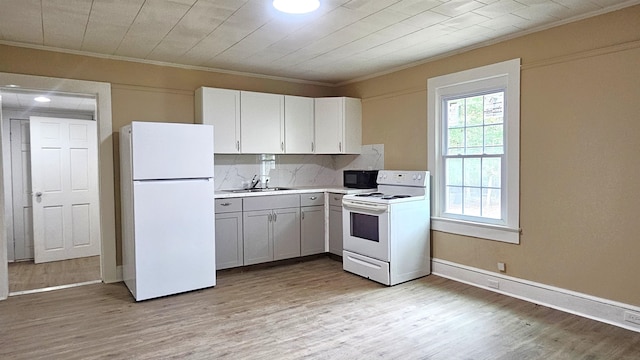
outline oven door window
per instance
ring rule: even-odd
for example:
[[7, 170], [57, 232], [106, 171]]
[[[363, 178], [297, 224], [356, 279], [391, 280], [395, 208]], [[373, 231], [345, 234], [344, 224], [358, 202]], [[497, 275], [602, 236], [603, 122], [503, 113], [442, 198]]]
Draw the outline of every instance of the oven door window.
[[378, 216], [351, 212], [350, 214], [351, 219], [350, 220], [351, 236], [376, 242], [379, 242], [379, 221]]

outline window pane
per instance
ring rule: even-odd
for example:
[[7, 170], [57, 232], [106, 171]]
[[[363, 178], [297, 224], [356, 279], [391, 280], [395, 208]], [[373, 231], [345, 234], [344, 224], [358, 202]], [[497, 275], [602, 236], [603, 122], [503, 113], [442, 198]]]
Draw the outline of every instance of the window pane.
[[484, 95], [484, 124], [488, 124], [503, 123], [504, 115], [504, 91]]
[[445, 100], [444, 104], [447, 110], [445, 122], [446, 132], [444, 167], [445, 179], [445, 213], [497, 219], [502, 219], [501, 195], [502, 188], [502, 157], [485, 155], [503, 155], [505, 150], [504, 103], [504, 90], [487, 94], [473, 95], [457, 99]]
[[503, 145], [503, 124], [497, 125], [484, 126], [484, 142], [485, 146], [499, 146]]
[[472, 97], [466, 98], [466, 126], [481, 125], [483, 124], [483, 96], [476, 96]]
[[446, 159], [445, 169], [446, 173], [446, 185], [462, 186], [463, 182], [462, 181], [463, 176], [462, 167], [462, 159], [457, 158], [455, 159]]
[[482, 162], [482, 187], [501, 188], [501, 158], [484, 158]]
[[501, 190], [497, 189], [482, 189], [482, 216], [490, 218], [499, 219], [502, 217], [501, 210]]
[[464, 186], [474, 186], [481, 187], [481, 158], [464, 159]]
[[464, 99], [458, 99], [454, 100], [446, 100], [447, 116], [447, 127], [449, 128], [453, 127], [464, 126], [465, 111], [464, 104]]
[[463, 214], [473, 216], [481, 216], [481, 189], [477, 188], [465, 187], [464, 190], [464, 195]]
[[446, 207], [445, 212], [455, 214], [462, 214], [462, 187], [446, 186]]
[[466, 128], [466, 146], [469, 147], [482, 147], [483, 145], [483, 127], [479, 126], [480, 127], [470, 127]]
[[451, 155], [452, 154], [464, 154], [464, 128], [455, 128], [448, 130], [447, 143], [447, 154]]

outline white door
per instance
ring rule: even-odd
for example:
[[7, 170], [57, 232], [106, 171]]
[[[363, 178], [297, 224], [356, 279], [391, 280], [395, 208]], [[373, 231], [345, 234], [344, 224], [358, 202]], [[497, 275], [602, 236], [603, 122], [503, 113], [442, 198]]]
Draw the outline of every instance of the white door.
[[41, 117], [30, 117], [33, 212], [34, 259], [37, 263], [100, 255], [97, 138], [96, 121]]
[[31, 177], [29, 131], [29, 120], [12, 119], [10, 122], [11, 130], [11, 163], [12, 185], [13, 211], [13, 238], [12, 240], [14, 257], [9, 259], [22, 260], [33, 259], [32, 205], [31, 190]]

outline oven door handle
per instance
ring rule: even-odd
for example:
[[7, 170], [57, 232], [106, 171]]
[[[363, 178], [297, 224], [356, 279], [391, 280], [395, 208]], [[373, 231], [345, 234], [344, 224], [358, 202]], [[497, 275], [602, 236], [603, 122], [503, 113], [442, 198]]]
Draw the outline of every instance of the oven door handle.
[[381, 204], [382, 205], [374, 204], [366, 204], [359, 202], [354, 201], [345, 199], [343, 199], [343, 206], [346, 208], [350, 208], [368, 211], [372, 212], [381, 213], [386, 212], [388, 208], [387, 205]]

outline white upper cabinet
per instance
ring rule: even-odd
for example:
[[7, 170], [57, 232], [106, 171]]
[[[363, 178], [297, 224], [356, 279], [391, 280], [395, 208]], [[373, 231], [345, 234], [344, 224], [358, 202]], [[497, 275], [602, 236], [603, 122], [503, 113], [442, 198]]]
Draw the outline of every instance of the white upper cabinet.
[[214, 153], [220, 153], [235, 154], [240, 153], [240, 91], [234, 90], [201, 87], [195, 91], [195, 107], [196, 123], [209, 124], [214, 126]]
[[241, 153], [256, 153], [279, 154], [284, 153], [284, 96], [275, 94], [252, 92], [241, 91], [240, 113], [241, 121]]
[[295, 96], [287, 96], [284, 97], [285, 111], [284, 110], [285, 118], [285, 153], [312, 153], [315, 151], [314, 146], [314, 98]]
[[196, 123], [200, 123], [214, 125], [214, 152], [220, 154], [353, 154], [361, 153], [362, 135], [362, 108], [360, 99], [343, 97], [314, 98], [214, 88], [202, 87], [195, 92], [195, 107]]
[[343, 97], [332, 97], [328, 98], [315, 98], [315, 154], [359, 154], [361, 151], [362, 139], [361, 133], [362, 129], [362, 108], [360, 99]]

